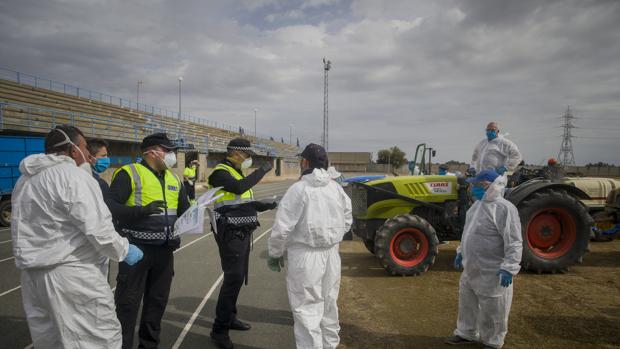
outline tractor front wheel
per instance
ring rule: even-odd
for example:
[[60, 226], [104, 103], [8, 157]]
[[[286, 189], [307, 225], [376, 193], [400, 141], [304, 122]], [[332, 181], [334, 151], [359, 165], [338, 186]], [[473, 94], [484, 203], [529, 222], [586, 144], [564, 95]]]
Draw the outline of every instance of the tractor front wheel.
[[420, 217], [415, 215], [406, 214], [397, 216], [386, 221], [376, 234], [374, 248], [375, 254], [385, 269], [393, 275], [412, 276], [425, 272], [434, 264], [438, 249], [439, 242], [435, 230], [427, 221]]

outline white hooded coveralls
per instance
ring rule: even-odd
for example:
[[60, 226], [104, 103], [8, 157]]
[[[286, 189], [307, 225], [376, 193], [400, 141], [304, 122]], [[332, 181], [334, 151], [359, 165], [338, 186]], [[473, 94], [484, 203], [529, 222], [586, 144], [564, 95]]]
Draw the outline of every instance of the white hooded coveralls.
[[519, 272], [522, 253], [522, 243], [521, 226], [517, 208], [502, 196], [506, 183], [506, 176], [500, 176], [491, 184], [482, 200], [476, 201], [467, 212], [465, 226], [460, 245], [457, 249], [457, 253], [461, 253], [464, 270], [461, 274], [459, 292], [459, 311], [455, 335], [470, 340], [479, 340], [486, 345], [501, 348], [507, 333], [508, 319], [512, 298], [513, 286], [502, 287], [497, 273], [500, 268], [514, 275]]
[[286, 280], [289, 299], [294, 319], [294, 330], [297, 349], [337, 348], [340, 340], [337, 303], [341, 274], [341, 262], [338, 249], [339, 243], [350, 228], [352, 221], [351, 201], [339, 184], [332, 179], [341, 175], [332, 170], [328, 172], [322, 169], [316, 169], [310, 174], [304, 175], [302, 179], [289, 188], [280, 202], [268, 246], [270, 257], [280, 257], [287, 249], [288, 265]]
[[494, 139], [490, 141], [485, 138], [475, 147], [472, 157], [471, 166], [475, 169], [477, 173], [485, 169], [497, 169], [503, 166], [507, 168], [508, 171], [514, 171], [522, 160], [522, 156], [519, 150], [515, 144], [501, 135], [499, 135]]
[[73, 159], [64, 155], [37, 154], [26, 157], [20, 164], [21, 176], [17, 182], [12, 197], [12, 215], [11, 228], [16, 265], [21, 271], [22, 300], [34, 346], [38, 349], [53, 348], [121, 348], [121, 328], [116, 316], [113, 295], [104, 275], [105, 266], [109, 259], [120, 261], [126, 257], [128, 250], [128, 241], [118, 235], [113, 226], [110, 212], [105, 204], [98, 184], [91, 174], [78, 167]]

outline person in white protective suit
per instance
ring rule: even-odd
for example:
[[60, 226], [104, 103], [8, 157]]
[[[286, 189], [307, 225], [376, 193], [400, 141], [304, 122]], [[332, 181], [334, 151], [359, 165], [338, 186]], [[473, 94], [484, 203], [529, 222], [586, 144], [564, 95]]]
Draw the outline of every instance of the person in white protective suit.
[[514, 171], [522, 160], [522, 156], [515, 144], [501, 135], [497, 123], [491, 121], [486, 128], [486, 138], [479, 143], [474, 150], [470, 167], [468, 173], [473, 175], [485, 169], [493, 169], [502, 176], [507, 171]]
[[283, 254], [287, 251], [288, 267], [286, 278], [289, 301], [294, 319], [294, 331], [296, 342], [296, 347], [301, 349], [336, 348], [340, 341], [337, 301], [341, 276], [341, 262], [339, 254], [339, 243], [352, 224], [352, 214], [351, 201], [342, 188], [334, 179], [340, 176], [333, 168], [327, 169], [327, 155], [323, 147], [310, 143], [301, 154], [302, 178], [287, 190], [279, 205], [268, 246], [269, 252], [268, 265], [271, 270], [279, 272], [284, 265]]
[[45, 154], [36, 154], [26, 157], [20, 164], [21, 176], [17, 182], [12, 197], [12, 213], [11, 228], [16, 265], [21, 271], [22, 300], [34, 347], [38, 349], [53, 348], [121, 348], [121, 327], [116, 315], [113, 295], [104, 275], [104, 267], [109, 258], [118, 261], [123, 260], [128, 263], [135, 263], [141, 259], [142, 252], [119, 235], [114, 229], [110, 212], [105, 204], [98, 184], [93, 177], [86, 157], [87, 151], [85, 138], [78, 128], [70, 126], [59, 126], [48, 134], [45, 140]]
[[467, 212], [465, 225], [460, 245], [457, 249], [457, 255], [455, 259], [455, 268], [462, 271], [459, 288], [459, 306], [457, 326], [452, 337], [446, 339], [447, 344], [464, 344], [479, 341], [487, 348], [502, 348], [507, 331], [508, 320], [513, 294], [512, 282], [513, 276], [519, 272], [522, 253], [522, 239], [521, 226], [517, 208], [503, 197], [507, 176], [500, 176], [493, 170], [483, 170], [475, 177], [468, 180], [473, 183], [472, 194], [477, 200]]

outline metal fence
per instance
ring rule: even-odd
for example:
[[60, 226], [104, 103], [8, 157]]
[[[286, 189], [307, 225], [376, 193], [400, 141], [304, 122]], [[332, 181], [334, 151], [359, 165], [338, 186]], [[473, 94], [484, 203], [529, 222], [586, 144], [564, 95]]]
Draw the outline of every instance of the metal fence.
[[[82, 113], [66, 111], [10, 102], [8, 103], [0, 103], [0, 130], [6, 129], [21, 130], [38, 133], [45, 133], [59, 125], [65, 124], [79, 127], [87, 136], [139, 143], [145, 136], [154, 132], [165, 132], [185, 144], [192, 144], [200, 151], [208, 151], [207, 139], [202, 139], [194, 133], [190, 127], [181, 127], [179, 123], [174, 127], [168, 127], [162, 124], [150, 122], [132, 122], [109, 116], [94, 116]], [[11, 112], [19, 114], [19, 117], [8, 117]]]
[[161, 115], [172, 119], [188, 121], [207, 126], [221, 129], [233, 132], [240, 132], [240, 126], [210, 120], [200, 117], [190, 115], [183, 113], [179, 116], [178, 111], [172, 111], [166, 108], [139, 103], [137, 103], [131, 100], [102, 93], [60, 82], [4, 68], [0, 68], [0, 78], [38, 88], [42, 88], [78, 97], [126, 108], [153, 114]]
[[[46, 133], [57, 125], [66, 124], [79, 127], [87, 136], [139, 143], [146, 135], [158, 132], [164, 132], [174, 139], [182, 147], [206, 153], [210, 151], [217, 152], [224, 152], [229, 139], [221, 136], [199, 134], [195, 128], [188, 124], [166, 122], [159, 117], [146, 115], [144, 121], [131, 122], [111, 116], [95, 116], [86, 114], [11, 102], [0, 103], [0, 130], [9, 129], [40, 133]], [[259, 154], [276, 157], [280, 155], [285, 156], [294, 156], [294, 154], [282, 153], [275, 147], [258, 141], [254, 146]], [[19, 116], [8, 116], [12, 113]]]

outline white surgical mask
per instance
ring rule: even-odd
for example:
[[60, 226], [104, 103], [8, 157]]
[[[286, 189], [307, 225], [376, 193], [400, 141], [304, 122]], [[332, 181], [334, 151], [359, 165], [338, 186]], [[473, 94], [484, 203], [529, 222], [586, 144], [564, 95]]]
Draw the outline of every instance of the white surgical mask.
[[176, 155], [174, 152], [169, 152], [164, 155], [163, 159], [158, 155], [163, 152], [159, 151], [153, 150], [150, 150], [143, 154], [145, 154], [149, 152], [155, 154], [157, 158], [161, 160], [168, 169], [171, 169], [176, 163], [177, 162]]
[[169, 152], [165, 154], [163, 161], [167, 168], [169, 169], [173, 167], [177, 163], [176, 154], [173, 152]]
[[92, 174], [92, 169], [90, 163], [89, 163], [85, 161], [80, 166], [79, 164], [79, 168], [85, 171], [89, 174]]
[[241, 163], [241, 169], [246, 169], [251, 167], [252, 163], [252, 159], [251, 157], [246, 159]]

